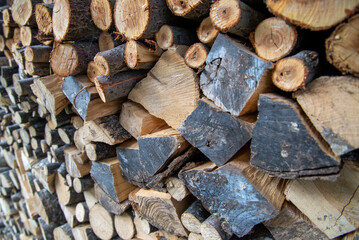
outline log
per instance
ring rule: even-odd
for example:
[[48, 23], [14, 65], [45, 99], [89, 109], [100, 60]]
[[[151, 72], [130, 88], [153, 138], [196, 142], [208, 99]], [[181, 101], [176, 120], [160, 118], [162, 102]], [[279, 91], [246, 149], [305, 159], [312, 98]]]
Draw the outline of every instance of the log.
[[260, 93], [271, 92], [275, 89], [270, 78], [271, 75], [270, 70], [272, 63], [263, 60], [259, 58], [247, 47], [238, 41], [231, 38], [225, 35], [220, 34], [213, 45], [206, 60], [206, 66], [201, 74], [200, 85], [205, 96], [210, 99], [223, 110], [229, 112], [235, 116], [242, 115], [257, 111], [257, 101]]
[[[167, 25], [165, 23], [155, 35], [155, 39], [159, 47], [163, 49], [163, 50], [167, 50], [169, 48], [174, 45], [188, 45], [188, 46], [194, 43], [197, 39], [197, 38], [194, 32], [189, 29], [184, 28], [180, 27]], [[206, 5], [209, 1], [205, 1]]]
[[130, 93], [128, 98], [133, 101], [139, 103], [143, 106], [153, 115], [166, 121], [168, 125], [175, 129], [178, 128], [182, 121], [196, 108], [199, 97], [199, 88], [197, 84], [198, 79], [194, 71], [185, 64], [183, 57], [188, 47], [179, 46], [179, 47], [166, 51], [144, 79], [140, 81]]
[[115, 157], [116, 155], [116, 148], [113, 146], [103, 143], [97, 142], [99, 143], [94, 142], [96, 143], [90, 143], [86, 145], [86, 150], [85, 150], [88, 157], [91, 161], [99, 161], [108, 158]]
[[82, 223], [90, 221], [89, 220], [89, 209], [86, 203], [87, 202], [81, 202], [76, 205], [76, 217], [78, 221]]
[[5, 9], [2, 11], [2, 15], [3, 25], [7, 26], [16, 27], [17, 27], [17, 26], [12, 17], [11, 9]]
[[121, 214], [131, 207], [131, 205], [130, 201], [126, 200], [120, 203], [117, 202], [112, 198], [97, 184], [95, 184], [93, 190], [94, 188], [96, 202], [97, 202], [109, 212], [114, 214], [119, 215]]
[[126, 65], [131, 69], [137, 70], [140, 69], [151, 69], [155, 64], [158, 60], [163, 52], [158, 46], [156, 42], [149, 42], [151, 43], [150, 47], [148, 47], [141, 43], [134, 40], [130, 40], [126, 43], [124, 52]]
[[180, 201], [181, 201], [191, 193], [189, 191], [183, 182], [176, 177], [169, 177], [165, 182], [167, 191], [175, 200]]
[[120, 123], [123, 128], [130, 133], [133, 137], [137, 139], [142, 136], [156, 132], [160, 130], [168, 128], [168, 126], [163, 120], [156, 117], [148, 113], [149, 112], [139, 104], [132, 102], [128, 101], [128, 102], [123, 103], [121, 111], [120, 119]]
[[221, 220], [214, 214], [209, 217], [202, 223], [200, 228], [201, 232], [201, 236], [202, 235], [204, 239], [220, 239], [227, 240], [231, 238], [232, 233], [228, 233], [223, 230], [221, 226]]
[[26, 63], [25, 56], [25, 47], [19, 47], [14, 50], [14, 59], [16, 63], [19, 67], [19, 68], [24, 70], [25, 68], [25, 61]]
[[118, 38], [113, 35], [115, 34], [109, 34], [111, 33], [104, 31], [106, 32], [102, 32], [99, 37], [99, 48], [101, 52], [111, 49], [120, 45], [123, 44], [123, 41], [119, 40], [116, 39]]
[[35, 206], [36, 210], [40, 216], [47, 225], [60, 225], [62, 224], [66, 221], [62, 211], [61, 212], [60, 207], [58, 199], [56, 195], [57, 194], [51, 194], [48, 190], [44, 189], [35, 194]]
[[68, 223], [65, 224], [55, 228], [53, 232], [54, 238], [54, 240], [74, 240], [73, 234], [72, 233], [72, 229]]
[[328, 29], [336, 25], [341, 22], [355, 13], [355, 8], [358, 7], [358, 2], [354, 0], [347, 1], [343, 4], [332, 0], [327, 0], [323, 2], [300, 2], [291, 0], [287, 0], [279, 2], [275, 0], [267, 0], [266, 3], [267, 7], [273, 14], [282, 18], [300, 27], [316, 31]]
[[359, 200], [357, 188], [358, 189], [359, 184], [358, 179], [358, 167], [353, 165], [344, 164], [341, 174], [335, 182], [319, 180], [312, 181], [296, 180], [290, 182], [285, 191], [286, 199], [290, 201], [303, 213], [325, 234], [331, 239], [352, 231], [358, 228], [357, 214], [356, 213]]
[[41, 138], [44, 137], [45, 123], [46, 122], [40, 122], [36, 123], [28, 127], [28, 130], [31, 137], [37, 137]]
[[67, 185], [70, 187], [74, 187], [73, 186], [72, 180], [73, 182], [72, 178], [73, 179], [71, 175], [70, 174], [66, 174], [66, 177], [65, 177]]
[[266, 15], [260, 12], [249, 6], [242, 1], [238, 0], [225, 0], [223, 1], [217, 1], [211, 5], [210, 13], [210, 17], [212, 22], [215, 27], [222, 32], [228, 32], [237, 35], [241, 37], [248, 38], [251, 32], [253, 32], [259, 23], [266, 18]]
[[42, 35], [49, 36], [53, 34], [52, 23], [52, 16], [54, 5], [54, 3], [40, 3], [35, 5], [35, 13], [36, 21], [39, 31], [40, 32], [44, 34]]
[[49, 63], [43, 63], [27, 62], [26, 60], [25, 67], [25, 68], [28, 74], [32, 76], [46, 76], [51, 74], [51, 70], [50, 65]]
[[258, 56], [268, 61], [276, 61], [288, 55], [295, 50], [298, 45], [298, 34], [296, 28], [282, 19], [278, 17], [272, 17], [264, 20], [257, 26], [254, 32], [250, 34], [250, 39], [255, 50]]
[[92, 162], [91, 175], [95, 182], [114, 200], [119, 203], [127, 199], [129, 193], [136, 187], [129, 183], [123, 178], [121, 169], [120, 168], [119, 161], [115, 158], [111, 158], [98, 162]]
[[74, 135], [74, 143], [78, 150], [82, 151], [80, 152], [85, 152], [85, 148], [86, 146], [90, 141], [85, 140], [84, 137], [84, 127], [82, 127], [76, 131]]
[[83, 192], [85, 199], [86, 202], [89, 208], [89, 209], [97, 203], [98, 201], [95, 195], [95, 191], [94, 188], [92, 188]]
[[198, 148], [202, 153], [218, 166], [221, 166], [231, 159], [251, 138], [255, 119], [251, 118], [237, 118], [229, 114], [224, 112], [212, 102], [207, 99], [202, 99], [198, 101], [198, 106], [182, 123], [179, 127], [178, 130], [181, 135], [194, 146]]
[[103, 31], [108, 31], [112, 25], [112, 21], [113, 19], [112, 15], [115, 3], [115, 0], [92, 0], [91, 2], [90, 9], [92, 20], [96, 27]]
[[72, 144], [73, 142], [74, 134], [76, 130], [73, 126], [74, 125], [70, 124], [68, 125], [63, 126], [59, 128], [58, 129], [58, 133], [62, 141], [66, 144]]
[[40, 44], [40, 42], [36, 39], [37, 29], [34, 29], [27, 26], [22, 26], [20, 30], [20, 34], [21, 42], [24, 47], [32, 45]]
[[94, 61], [90, 61], [92, 62], [89, 62], [87, 69], [87, 76], [91, 82], [94, 82], [96, 77], [101, 75], [101, 74], [98, 67], [97, 66]]
[[106, 50], [107, 51], [97, 53], [95, 57], [94, 56], [94, 61], [101, 75], [107, 76], [111, 75], [128, 70], [128, 68], [125, 62], [125, 44], [116, 47], [112, 49]]
[[320, 135], [311, 125], [298, 105], [293, 101], [275, 94], [261, 94], [259, 102], [259, 115], [258, 120], [253, 130], [253, 136], [251, 144], [252, 157], [251, 158], [251, 165], [264, 172], [284, 178], [311, 177], [325, 177], [332, 174], [337, 174], [340, 169], [340, 159], [332, 154], [330, 149], [324, 142]]
[[284, 58], [280, 60], [276, 63], [273, 71], [272, 80], [275, 86], [279, 88], [284, 91], [295, 91], [301, 88], [305, 89], [305, 86], [315, 78], [319, 71], [319, 55], [317, 52], [305, 50], [298, 53], [293, 56]]
[[359, 77], [359, 66], [358, 62], [359, 55], [355, 47], [359, 43], [357, 36], [359, 35], [359, 31], [354, 26], [358, 25], [359, 21], [359, 14], [357, 14], [350, 18], [347, 23], [343, 23], [337, 26], [330, 36], [326, 41], [326, 57], [328, 61], [344, 74], [350, 74], [354, 76]]
[[171, 11], [174, 15], [197, 21], [207, 16], [208, 16], [210, 7], [212, 3], [212, 1], [208, 0], [187, 0], [183, 1], [177, 0], [166, 0], [168, 6]]
[[52, 51], [50, 57], [50, 61], [51, 67], [55, 74], [62, 77], [65, 77], [82, 73], [86, 73], [87, 68], [88, 64], [94, 57], [99, 50], [97, 44], [89, 42], [78, 42], [73, 44], [58, 44]]
[[[334, 154], [338, 156], [343, 155], [358, 148], [359, 142], [356, 133], [358, 128], [355, 120], [358, 114], [357, 107], [357, 99], [354, 97], [357, 93], [359, 89], [357, 78], [347, 76], [335, 77], [327, 77], [323, 76], [310, 83], [305, 91], [300, 91], [294, 95], [297, 101], [315, 127], [326, 141], [329, 145]], [[319, 113], [323, 107], [323, 102], [327, 106], [325, 112]], [[335, 91], [335, 97], [333, 95]]]
[[77, 116], [73, 116], [72, 118], [71, 116], [71, 123], [75, 128], [76, 129], [78, 130], [79, 129], [84, 125], [84, 122], [81, 117]]
[[[114, 20], [116, 28], [119, 32], [121, 34], [128, 40], [149, 39], [153, 39], [155, 34], [160, 28], [164, 24], [174, 24], [177, 18], [172, 14], [164, 1], [154, 0], [147, 0], [142, 3], [136, 2], [129, 0], [123, 1], [116, 1], [114, 12]], [[132, 16], [137, 16], [136, 21], [133, 21]], [[125, 22], [127, 24], [122, 24]]]
[[89, 162], [83, 163], [85, 162], [80, 163], [77, 159], [78, 157], [80, 158], [82, 157], [77, 155], [82, 155], [87, 158], [85, 154], [80, 152], [76, 147], [72, 146], [65, 149], [64, 149], [66, 168], [67, 172], [73, 177], [80, 178], [85, 176], [89, 174], [91, 169], [91, 162], [87, 161]]
[[99, 32], [93, 22], [91, 18], [90, 8], [91, 0], [63, 0], [59, 1], [56, 1], [53, 8], [52, 22], [53, 26], [53, 32], [55, 41], [60, 42], [65, 41], [88, 40], [92, 40]]
[[85, 122], [84, 127], [83, 133], [84, 139], [88, 142], [100, 142], [105, 143], [111, 145], [115, 145], [123, 142], [131, 138], [131, 135], [121, 126], [120, 122], [119, 115], [112, 115], [104, 117], [91, 121]]
[[36, 26], [36, 24], [34, 14], [35, 5], [43, 1], [39, 0], [24, 0], [26, 1], [20, 0], [14, 0], [11, 6], [13, 20], [18, 24], [22, 26], [27, 25]]
[[31, 89], [30, 85], [33, 84], [34, 78], [26, 78], [24, 79], [20, 79], [16, 81], [13, 78], [14, 82], [13, 80], [14, 89], [17, 95], [19, 96], [23, 96], [31, 94]]
[[232, 161], [220, 167], [216, 167], [213, 163], [207, 162], [189, 170], [185, 169], [180, 172], [179, 176], [186, 184], [191, 193], [195, 196], [202, 202], [203, 206], [222, 220], [222, 227], [225, 232], [232, 232], [239, 237], [246, 235], [252, 229], [254, 225], [277, 216], [284, 202], [284, 196], [283, 192], [286, 182], [281, 179], [272, 177], [255, 169], [249, 165], [250, 152], [248, 147], [241, 150]]
[[[5, 39], [3, 35], [0, 35], [0, 51], [3, 52], [4, 51], [6, 46], [5, 45]], [[0, 65], [3, 66], [3, 64]], [[1, 32], [1, 27], [0, 30]]]
[[25, 51], [25, 55], [26, 61], [31, 62], [49, 62], [50, 58], [50, 54], [52, 50], [52, 47], [44, 45], [36, 45], [34, 46], [30, 46], [26, 47]]
[[1, 66], [1, 84], [4, 88], [8, 87], [12, 85], [12, 75], [18, 72], [18, 69], [15, 67], [5, 66]]
[[94, 184], [94, 183], [93, 179], [89, 176], [85, 176], [87, 177], [79, 178], [74, 178], [73, 182], [73, 186], [74, 190], [78, 193], [84, 192], [92, 188]]
[[46, 142], [50, 145], [62, 145], [64, 144], [59, 135], [57, 130], [49, 130], [49, 128], [47, 132], [45, 127], [45, 138]]
[[134, 236], [136, 231], [135, 228], [133, 220], [133, 215], [130, 210], [123, 213], [123, 214], [115, 216], [114, 223], [115, 229], [119, 237], [123, 239], [132, 239]]
[[203, 236], [200, 234], [191, 232], [188, 237], [188, 240], [204, 240]]
[[116, 232], [114, 226], [114, 219], [115, 215], [109, 212], [99, 204], [95, 204], [90, 210], [89, 216], [90, 220], [90, 224], [93, 231], [98, 238], [105, 240], [109, 240], [116, 236]]
[[77, 226], [74, 228], [72, 230], [74, 237], [75, 240], [96, 240], [98, 239], [94, 233], [92, 229], [90, 224], [83, 224], [78, 226]]
[[14, 34], [14, 29], [16, 29], [8, 26], [3, 25], [2, 28], [3, 26], [3, 34], [6, 39], [12, 38]]
[[146, 77], [146, 71], [127, 71], [125, 72], [121, 72], [114, 75], [106, 76], [101, 75], [94, 78], [94, 82], [98, 93], [102, 101], [106, 103], [116, 100], [120, 100], [126, 98], [130, 92], [140, 80]]
[[55, 225], [50, 225], [46, 224], [46, 223], [40, 216], [38, 219], [38, 223], [41, 230], [42, 236], [44, 239], [45, 240], [53, 240], [53, 232], [56, 227]]
[[201, 69], [204, 67], [206, 59], [208, 55], [209, 50], [208, 49], [204, 44], [200, 43], [195, 43], [189, 47], [184, 57], [185, 61], [185, 62], [187, 65], [188, 66], [195, 69]]
[[201, 224], [211, 215], [208, 211], [204, 209], [201, 202], [197, 199], [191, 204], [181, 216], [181, 221], [184, 227], [189, 231], [194, 233], [201, 234]]

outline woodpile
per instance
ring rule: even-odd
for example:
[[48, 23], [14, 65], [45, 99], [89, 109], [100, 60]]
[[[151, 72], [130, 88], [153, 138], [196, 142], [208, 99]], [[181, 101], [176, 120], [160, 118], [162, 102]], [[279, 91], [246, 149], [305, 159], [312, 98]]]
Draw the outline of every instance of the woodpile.
[[0, 108], [0, 238], [21, 240], [40, 239], [48, 240], [143, 239], [190, 239], [194, 240], [265, 239], [285, 240], [296, 239], [357, 239], [359, 235], [359, 78], [359, 0], [338, 1], [334, 0], [309, 1], [291, 0], [142, 0], [0, 0]]

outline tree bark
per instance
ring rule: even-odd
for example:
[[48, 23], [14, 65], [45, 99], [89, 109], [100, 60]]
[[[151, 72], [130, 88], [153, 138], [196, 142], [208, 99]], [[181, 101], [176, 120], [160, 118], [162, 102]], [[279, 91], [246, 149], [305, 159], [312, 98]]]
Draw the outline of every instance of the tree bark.
[[65, 224], [55, 228], [53, 233], [54, 237], [55, 240], [74, 240], [73, 234], [72, 233], [72, 229], [68, 223]]
[[113, 146], [103, 143], [97, 142], [99, 143], [93, 142], [95, 143], [90, 143], [86, 145], [86, 153], [88, 157], [91, 161], [99, 161], [108, 158], [115, 157], [116, 155], [116, 148]]
[[111, 75], [128, 70], [128, 68], [125, 62], [125, 44], [122, 44], [122, 45], [106, 51], [97, 53], [94, 59], [94, 61], [99, 69], [99, 73], [102, 75], [107, 76]]
[[78, 193], [84, 192], [92, 188], [94, 184], [94, 183], [93, 179], [89, 176], [85, 176], [87, 177], [79, 178], [74, 178], [73, 182], [73, 186], [74, 190]]
[[60, 209], [60, 207], [58, 199], [56, 195], [57, 194], [51, 194], [48, 190], [44, 189], [35, 194], [35, 205], [36, 209], [40, 216], [46, 223], [48, 225], [60, 225], [66, 222], [63, 213]]
[[49, 63], [38, 63], [30, 62], [26, 61], [25, 66], [26, 64], [25, 68], [28, 74], [32, 76], [45, 76], [50, 75], [51, 71], [51, 68]]
[[50, 59], [50, 54], [52, 50], [52, 47], [44, 45], [37, 45], [33, 46], [30, 46], [26, 47], [25, 52], [25, 57], [26, 61], [31, 62], [44, 62], [48, 63]]
[[221, 226], [221, 221], [216, 215], [212, 215], [206, 219], [201, 225], [200, 230], [201, 228], [201, 234], [204, 238], [205, 239], [209, 239], [213, 238], [214, 239], [218, 239], [227, 240], [231, 238], [232, 234], [233, 233], [228, 233], [223, 230]]
[[204, 209], [200, 200], [195, 200], [181, 216], [181, 219], [182, 223], [187, 230], [194, 233], [200, 234], [201, 232], [201, 224], [211, 215], [208, 211]]
[[167, 25], [165, 23], [155, 35], [155, 39], [159, 47], [165, 50], [174, 45], [188, 45], [186, 46], [193, 44], [197, 39], [197, 38], [194, 32], [188, 29], [180, 27]]

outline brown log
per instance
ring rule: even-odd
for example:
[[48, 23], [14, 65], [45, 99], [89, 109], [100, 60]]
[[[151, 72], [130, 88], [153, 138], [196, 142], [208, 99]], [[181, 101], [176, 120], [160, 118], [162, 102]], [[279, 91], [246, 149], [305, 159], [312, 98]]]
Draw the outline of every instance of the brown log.
[[[4, 51], [6, 46], [5, 43], [5, 39], [3, 35], [0, 35], [0, 51], [3, 52]], [[0, 65], [3, 66], [3, 65], [4, 64]]]
[[87, 76], [91, 82], [95, 82], [95, 79], [96, 77], [101, 75], [101, 73], [100, 73], [99, 69], [94, 61], [90, 61], [92, 62], [89, 62], [87, 69]]
[[163, 52], [157, 45], [155, 42], [151, 43], [151, 44], [154, 49], [145, 46], [145, 45], [135, 41], [136, 40], [130, 40], [126, 43], [125, 52], [125, 61], [128, 67], [132, 69], [138, 70], [139, 69], [148, 69], [152, 68], [160, 57]]
[[78, 221], [82, 223], [84, 222], [88, 222], [89, 220], [89, 209], [86, 203], [87, 202], [81, 202], [76, 205], [76, 217]]
[[2, 12], [3, 25], [8, 26], [15, 27], [17, 26], [12, 17], [12, 14], [10, 9], [4, 9]]
[[85, 149], [86, 145], [90, 143], [92, 141], [85, 140], [84, 137], [84, 127], [82, 127], [76, 131], [74, 135], [74, 143], [78, 150], [82, 151], [80, 152], [85, 152]]
[[75, 146], [67, 148], [64, 151], [65, 155], [65, 159], [66, 167], [67, 172], [73, 177], [81, 178], [89, 174], [91, 169], [91, 162], [87, 162], [82, 164], [79, 163], [76, 158], [81, 156], [78, 156], [79, 154], [85, 156], [83, 157], [87, 157], [86, 155], [80, 152]]
[[26, 61], [33, 62], [44, 62], [48, 63], [50, 59], [50, 54], [52, 50], [52, 47], [44, 45], [37, 45], [33, 46], [30, 46], [26, 47], [25, 52], [25, 57]]
[[146, 77], [146, 71], [127, 71], [125, 72], [121, 72], [114, 75], [106, 76], [99, 76], [95, 77], [94, 82], [96, 86], [97, 91], [102, 101], [106, 103], [116, 100], [120, 100], [126, 98], [130, 92], [140, 80]]
[[36, 26], [36, 23], [34, 14], [35, 8], [35, 4], [43, 2], [40, 0], [24, 0], [26, 1], [20, 0], [14, 0], [12, 5], [11, 7], [13, 20], [18, 24], [22, 26], [27, 25]]
[[185, 62], [187, 65], [188, 66], [195, 69], [200, 69], [204, 67], [205, 62], [208, 55], [208, 49], [204, 44], [200, 43], [195, 43], [189, 47], [184, 57], [185, 61]]
[[249, 6], [243, 2], [239, 0], [224, 0], [218, 1], [212, 4], [210, 12], [210, 17], [213, 24], [216, 28], [222, 32], [227, 32], [243, 37], [248, 38], [250, 33], [254, 31], [256, 27], [261, 21], [265, 19], [265, 15]]
[[53, 32], [55, 39], [55, 41], [60, 42], [67, 40], [82, 40], [86, 39], [91, 40], [98, 34], [98, 30], [94, 24], [91, 18], [90, 8], [91, 0], [63, 0], [55, 2], [53, 10], [52, 22], [53, 26]]
[[[147, 0], [142, 3], [138, 2], [134, 2], [130, 0], [123, 1], [116, 1], [114, 12], [114, 17], [115, 25], [118, 31], [128, 40], [149, 39], [153, 39], [154, 35], [160, 28], [164, 24], [173, 24], [176, 19], [174, 15], [170, 11], [165, 2], [166, 1], [152, 0]], [[133, 21], [132, 16], [137, 16], [137, 21]], [[126, 22], [126, 24], [122, 23]]]
[[197, 39], [195, 33], [192, 31], [188, 29], [174, 26], [167, 25], [163, 25], [160, 29], [155, 35], [155, 39], [159, 47], [165, 50], [174, 45], [190, 45], [194, 43]]
[[70, 125], [61, 126], [63, 127], [58, 128], [58, 132], [61, 139], [65, 144], [72, 144], [73, 142], [74, 134], [76, 130], [73, 126], [74, 125], [68, 124]]
[[271, 61], [276, 61], [290, 54], [295, 48], [298, 45], [297, 40], [297, 31], [295, 27], [290, 24], [286, 23], [283, 19], [276, 17], [272, 17], [264, 20], [258, 25], [253, 33], [251, 33], [250, 39], [253, 45], [258, 56], [266, 60]]
[[201, 225], [200, 230], [201, 228], [201, 235], [202, 235], [204, 239], [219, 239], [226, 240], [230, 239], [232, 234], [230, 232], [230, 234], [224, 231], [221, 226], [221, 221], [216, 215], [212, 215], [206, 219]]
[[90, 220], [90, 224], [96, 236], [100, 238], [105, 240], [109, 240], [116, 236], [116, 232], [114, 226], [114, 219], [115, 215], [109, 212], [99, 204], [94, 205], [90, 210], [89, 216]]
[[198, 21], [199, 20], [207, 16], [208, 16], [210, 7], [212, 3], [212, 1], [208, 0], [183, 0], [185, 1], [177, 0], [166, 0], [167, 4], [169, 8], [172, 12], [175, 15], [194, 20]]
[[348, 23], [344, 23], [336, 27], [332, 34], [326, 41], [326, 52], [327, 60], [339, 70], [344, 74], [350, 74], [354, 76], [359, 77], [359, 66], [358, 62], [359, 56], [358, 51], [356, 47], [359, 43], [358, 37], [359, 35], [359, 31], [356, 27], [359, 23], [359, 13], [348, 20]]
[[317, 52], [305, 50], [298, 53], [293, 56], [284, 58], [278, 61], [275, 65], [272, 76], [272, 80], [275, 85], [282, 90], [288, 92], [295, 91], [301, 88], [305, 90], [305, 86], [315, 78], [318, 73], [319, 55]]
[[65, 77], [82, 73], [86, 73], [87, 68], [88, 64], [93, 58], [99, 50], [97, 44], [92, 43], [88, 42], [80, 42], [82, 43], [66, 44], [59, 44], [53, 49], [51, 53], [50, 60], [51, 66], [55, 74], [59, 76]]
[[333, 0], [327, 0], [323, 2], [310, 1], [308, 2], [301, 2], [290, 0], [286, 0], [279, 2], [275, 0], [267, 0], [266, 3], [267, 7], [273, 14], [301, 27], [315, 31], [328, 29], [336, 25], [352, 15], [355, 11], [359, 4], [356, 0], [352, 0], [343, 2], [337, 2]]
[[21, 28], [18, 28], [18, 27], [14, 29], [13, 42], [11, 50], [12, 48], [12, 50], [16, 47], [20, 47], [21, 45]]
[[115, 0], [92, 0], [90, 8], [92, 20], [97, 27], [98, 28], [103, 31], [108, 31], [112, 25], [113, 18], [112, 15], [115, 3]]
[[54, 240], [74, 240], [73, 234], [72, 233], [72, 229], [68, 223], [65, 224], [55, 228], [53, 233], [54, 237]]
[[42, 63], [30, 62], [26, 61], [25, 66], [25, 68], [28, 74], [32, 76], [45, 76], [50, 75], [51, 71], [50, 64], [48, 63]]
[[54, 4], [55, 3], [40, 3], [35, 5], [35, 12], [36, 20], [39, 31], [43, 33], [45, 36], [52, 35], [52, 30], [53, 32], [52, 25], [52, 15]]
[[39, 44], [41, 43], [35, 38], [37, 33], [37, 29], [34, 29], [27, 26], [22, 26], [20, 30], [21, 41], [23, 46], [27, 46]]
[[115, 74], [119, 72], [125, 71], [129, 68], [126, 66], [124, 53], [125, 55], [125, 44], [122, 44], [122, 45], [106, 51], [97, 53], [94, 59], [94, 61], [99, 69], [99, 73], [102, 75], [107, 76]]
[[[111, 34], [105, 31], [101, 33], [99, 37], [99, 48], [101, 52], [111, 49], [120, 45], [124, 43], [120, 40], [116, 38], [119, 38], [113, 35], [115, 34]], [[1, 47], [0, 49], [1, 51]]]
[[67, 205], [67, 206], [60, 204], [60, 206], [63, 212], [67, 222], [71, 228], [73, 228], [78, 225], [80, 224], [77, 219], [76, 216], [76, 205], [78, 204]]

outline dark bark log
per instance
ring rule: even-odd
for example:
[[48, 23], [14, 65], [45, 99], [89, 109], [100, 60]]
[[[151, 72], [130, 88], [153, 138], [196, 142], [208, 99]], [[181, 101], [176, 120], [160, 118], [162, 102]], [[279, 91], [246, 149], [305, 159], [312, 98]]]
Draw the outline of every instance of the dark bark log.
[[[124, 42], [119, 39], [117, 39], [118, 37], [113, 33], [111, 34], [107, 32], [102, 32], [99, 37], [99, 48], [101, 52], [114, 48], [124, 43]], [[1, 47], [0, 49], [1, 51]]]
[[193, 202], [190, 206], [181, 216], [181, 221], [184, 226], [188, 231], [200, 234], [201, 232], [201, 225], [210, 215], [210, 214], [202, 205], [201, 201], [197, 199], [197, 200]]
[[31, 137], [37, 137], [41, 138], [44, 137], [45, 127], [46, 123], [44, 122], [39, 122], [34, 124], [30, 126], [29, 126], [28, 130], [30, 134]]
[[74, 140], [74, 134], [76, 130], [73, 126], [73, 125], [69, 124], [71, 125], [66, 125], [59, 128], [58, 127], [58, 132], [61, 139], [65, 144], [73, 144]]
[[25, 64], [25, 68], [28, 74], [32, 76], [46, 76], [51, 74], [51, 68], [49, 63], [42, 63], [26, 62]]
[[72, 230], [71, 226], [67, 223], [65, 224], [55, 228], [53, 232], [54, 238], [56, 240], [64, 239], [69, 240], [74, 240], [73, 233], [72, 235]]
[[227, 240], [231, 238], [232, 234], [233, 233], [228, 233], [223, 230], [221, 226], [222, 222], [221, 221], [217, 216], [213, 214], [204, 221], [201, 225], [201, 233], [204, 239], [214, 238], [217, 239]]
[[51, 148], [51, 152], [53, 157], [59, 162], [65, 162], [64, 148], [65, 149], [69, 147], [71, 146], [69, 145], [64, 145], [62, 146], [61, 146], [55, 149]]
[[90, 143], [86, 145], [86, 153], [88, 157], [91, 161], [99, 161], [108, 158], [115, 157], [116, 155], [116, 150], [115, 146], [112, 146], [105, 143], [95, 142], [94, 143]]
[[213, 1], [207, 0], [182, 1], [180, 0], [166, 0], [168, 6], [174, 15], [180, 16], [185, 18], [190, 19], [197, 21], [209, 15], [209, 13], [210, 7]]
[[131, 207], [130, 201], [126, 200], [122, 201], [124, 202], [119, 203], [113, 199], [97, 184], [96, 185], [95, 183], [94, 188], [96, 199], [98, 199], [99, 204], [105, 208], [108, 212], [118, 215], [121, 214]]
[[111, 75], [128, 70], [128, 68], [125, 62], [125, 44], [116, 47], [112, 49], [110, 49], [106, 51], [97, 53], [94, 59], [94, 61], [99, 69], [99, 73], [102, 75], [107, 76]]
[[[159, 47], [165, 50], [174, 45], [186, 45], [188, 46], [193, 44], [197, 39], [195, 32], [188, 29], [174, 26], [167, 25], [163, 25], [160, 29], [155, 35], [155, 39]], [[208, 2], [210, 1], [205, 1]]]
[[12, 85], [12, 75], [18, 72], [18, 68], [17, 67], [1, 66], [1, 83], [4, 88], [8, 87]]
[[74, 178], [73, 183], [73, 187], [76, 192], [79, 193], [86, 191], [92, 188], [94, 184], [94, 183], [93, 179], [89, 176], [85, 176], [87, 177], [79, 178]]
[[50, 54], [52, 50], [52, 47], [44, 45], [37, 45], [33, 46], [30, 46], [26, 47], [25, 51], [25, 55], [26, 61], [31, 62], [44, 62], [48, 63], [50, 59]]
[[53, 232], [56, 227], [56, 225], [48, 225], [40, 216], [38, 219], [39, 226], [41, 230], [42, 235], [44, 239], [45, 240], [52, 240], [54, 239], [53, 234]]
[[16, 81], [13, 81], [15, 91], [18, 96], [22, 96], [31, 94], [32, 93], [30, 85], [33, 83], [34, 79], [35, 78], [27, 78], [25, 79], [20, 79]]
[[64, 144], [57, 130], [47, 130], [49, 131], [45, 131], [45, 139], [49, 145], [62, 145]]

